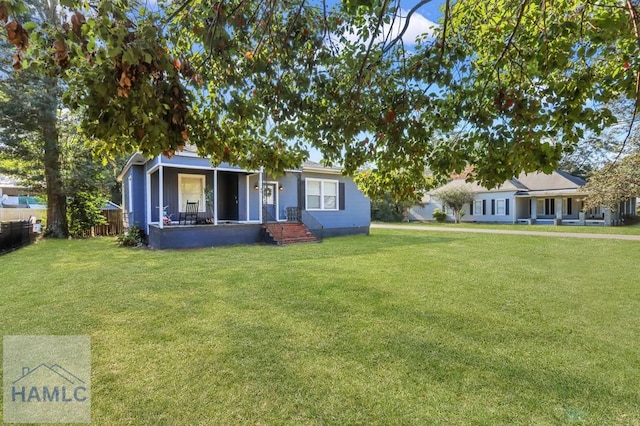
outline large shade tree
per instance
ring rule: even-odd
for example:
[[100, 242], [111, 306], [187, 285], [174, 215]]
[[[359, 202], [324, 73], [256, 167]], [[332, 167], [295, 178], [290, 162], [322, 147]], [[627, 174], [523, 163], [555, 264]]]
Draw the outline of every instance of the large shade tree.
[[518, 0], [495, 1], [445, 0], [442, 21], [410, 47], [401, 36], [421, 6], [432, 0], [417, 1], [411, 10], [402, 10], [397, 0], [346, 0], [330, 7], [325, 1], [287, 0], [173, 1], [159, 4], [155, 11], [117, 0], [63, 1], [69, 15], [61, 25], [41, 26], [19, 21], [20, 0], [0, 1], [0, 18], [6, 22], [6, 38], [15, 45], [14, 68], [28, 67], [67, 81], [66, 104], [84, 112], [83, 130], [88, 136], [104, 141], [97, 149], [105, 154], [136, 150], [148, 155], [172, 154], [186, 143], [193, 143], [215, 163], [223, 161], [276, 173], [298, 165], [314, 147], [330, 162], [339, 162], [348, 174], [367, 164], [391, 182], [420, 180], [426, 168], [441, 176], [474, 165], [474, 178], [490, 187], [524, 171], [553, 170], [564, 151], [572, 148], [588, 131], [597, 134], [616, 120], [606, 102], [619, 97], [630, 99], [637, 110], [640, 61], [638, 5], [636, 1]]
[[604, 206], [614, 211], [618, 210], [620, 203], [632, 198], [640, 197], [640, 153], [636, 152], [614, 162], [609, 163], [595, 172], [590, 177], [585, 188], [589, 194], [585, 200], [585, 208]]
[[[32, 72], [6, 73], [0, 80], [0, 166], [0, 173], [7, 174], [17, 179], [21, 185], [38, 194], [47, 194], [48, 214], [65, 214], [57, 220], [48, 220], [47, 232], [49, 236], [62, 237], [83, 233], [102, 218], [101, 210], [106, 199], [119, 200], [119, 186], [115, 178], [124, 163], [122, 158], [104, 163], [95, 159], [91, 151], [77, 130], [78, 120], [74, 115], [52, 105], [42, 78]], [[56, 128], [56, 138], [48, 141], [43, 132], [50, 125]], [[43, 108], [54, 108], [55, 116], [44, 115]], [[52, 190], [62, 195], [58, 198], [50, 198]], [[55, 118], [55, 122], [50, 124], [45, 121]], [[51, 149], [55, 149], [56, 156], [51, 156]], [[86, 219], [92, 211], [91, 221]], [[95, 201], [90, 203], [84, 200]]]
[[628, 99], [619, 99], [606, 105], [616, 117], [616, 123], [607, 128], [600, 134], [589, 133], [565, 153], [559, 164], [559, 168], [569, 173], [586, 179], [597, 171], [602, 169], [604, 173], [598, 173], [599, 178], [604, 178], [615, 170], [611, 166], [603, 167], [612, 161], [616, 162], [628, 155], [637, 152], [640, 148], [640, 136], [638, 132], [640, 125], [635, 116], [636, 112], [633, 101]]
[[[32, 69], [17, 74], [10, 70], [11, 63], [4, 62], [0, 67], [0, 92], [2, 96], [0, 100], [0, 146], [2, 147], [3, 171], [19, 176], [29, 186], [47, 193], [47, 217], [45, 235], [56, 237], [66, 237], [68, 233], [66, 214], [66, 200], [60, 170], [60, 160], [61, 150], [59, 138], [58, 119], [60, 111], [62, 90], [61, 81], [55, 74]], [[55, 4], [37, 1], [32, 7], [22, 10], [24, 16], [28, 16], [37, 21], [55, 25], [56, 14], [51, 8], [55, 9]], [[26, 48], [27, 44], [26, 34], [10, 36], [9, 41], [20, 48]], [[9, 47], [4, 42], [0, 49], [4, 58], [11, 58]], [[7, 31], [12, 30], [9, 22]], [[0, 19], [3, 10], [0, 6]]]
[[623, 99], [612, 102], [608, 105], [616, 118], [616, 123], [608, 128], [598, 135], [592, 135], [580, 141], [575, 147], [574, 151], [566, 154], [560, 164], [561, 168], [570, 173], [587, 178], [585, 208], [604, 206], [612, 210], [617, 210], [622, 202], [640, 195], [640, 136], [638, 132], [640, 125], [635, 118], [637, 112], [632, 101]]

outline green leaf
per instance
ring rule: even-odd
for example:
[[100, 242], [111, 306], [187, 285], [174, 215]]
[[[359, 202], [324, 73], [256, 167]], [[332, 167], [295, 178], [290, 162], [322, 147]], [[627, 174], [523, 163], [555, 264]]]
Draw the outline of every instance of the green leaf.
[[122, 53], [122, 50], [120, 46], [111, 46], [109, 47], [108, 48], [108, 56], [112, 58], [114, 58], [118, 56]]
[[28, 21], [23, 24], [23, 28], [27, 31], [31, 31], [37, 28], [38, 26], [38, 24], [32, 21]]

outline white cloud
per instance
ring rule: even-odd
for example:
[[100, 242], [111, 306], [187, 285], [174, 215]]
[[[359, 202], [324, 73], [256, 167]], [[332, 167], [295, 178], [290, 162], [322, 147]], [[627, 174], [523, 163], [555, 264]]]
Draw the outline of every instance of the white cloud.
[[[418, 13], [414, 13], [410, 18], [406, 32], [403, 34], [402, 39], [405, 44], [414, 45], [420, 36], [427, 35], [427, 37], [431, 37], [435, 28], [437, 27], [437, 24], [424, 17], [424, 16]], [[407, 10], [401, 9], [399, 14], [393, 22], [392, 25], [385, 25], [383, 28], [383, 32], [384, 36], [378, 38], [381, 42], [385, 36], [390, 33], [390, 40], [397, 37], [405, 26], [406, 25], [408, 12]]]
[[[387, 24], [383, 24], [382, 33], [375, 39], [376, 43], [390, 42], [395, 39], [400, 35], [408, 21], [408, 25], [402, 37], [403, 43], [408, 46], [412, 46], [416, 44], [419, 37], [425, 36], [428, 38], [432, 37], [434, 30], [438, 25], [417, 12], [412, 14], [410, 18], [407, 18], [409, 10], [401, 9], [394, 20]], [[355, 27], [346, 27], [343, 36], [349, 43], [356, 44], [368, 44], [371, 39], [362, 40], [357, 34]], [[332, 36], [331, 39], [333, 43], [341, 49], [344, 46], [338, 41], [339, 37]]]

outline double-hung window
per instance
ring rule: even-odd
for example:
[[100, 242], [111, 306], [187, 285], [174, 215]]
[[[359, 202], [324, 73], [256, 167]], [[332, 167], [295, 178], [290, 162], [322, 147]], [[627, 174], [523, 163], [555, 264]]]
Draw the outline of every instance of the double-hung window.
[[497, 200], [496, 201], [496, 215], [506, 215], [505, 204], [505, 200], [503, 199], [499, 199]]
[[555, 198], [547, 198], [543, 199], [537, 199], [537, 213], [540, 217], [541, 215], [550, 216], [555, 215]]
[[473, 205], [473, 215], [483, 215], [483, 200], [474, 200]]
[[178, 199], [179, 205], [179, 211], [186, 211], [186, 202], [198, 202], [198, 211], [205, 211], [205, 184], [206, 180], [204, 175], [190, 174], [178, 174], [179, 188]]
[[563, 200], [563, 215], [572, 215], [572, 207], [573, 202], [571, 197], [568, 198], [564, 199]]
[[307, 178], [306, 181], [306, 210], [338, 210], [339, 207], [338, 192], [339, 185], [337, 180], [327, 180]]

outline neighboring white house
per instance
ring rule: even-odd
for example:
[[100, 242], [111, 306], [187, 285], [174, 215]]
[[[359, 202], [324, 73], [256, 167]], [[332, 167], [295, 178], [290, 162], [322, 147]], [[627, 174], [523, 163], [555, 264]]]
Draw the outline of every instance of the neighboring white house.
[[491, 189], [484, 188], [476, 183], [466, 182], [464, 178], [455, 179], [443, 186], [428, 193], [423, 200], [423, 206], [414, 206], [409, 211], [409, 221], [433, 221], [433, 211], [437, 208], [447, 212], [447, 220], [453, 221], [452, 211], [444, 209], [436, 194], [440, 190], [463, 186], [475, 194], [473, 203], [467, 204], [463, 209], [465, 213], [461, 220], [465, 222], [525, 223], [592, 225], [603, 225], [607, 226], [617, 224], [626, 215], [636, 215], [636, 202], [635, 198], [622, 203], [616, 213], [604, 208], [596, 208], [583, 211], [585, 194], [583, 187], [586, 182], [582, 179], [561, 171], [555, 171], [550, 174], [539, 173], [522, 173], [516, 178], [508, 180], [498, 187]]
[[26, 193], [26, 189], [18, 184], [14, 179], [8, 176], [0, 174], [0, 222], [17, 220], [38, 219], [43, 219], [46, 214], [46, 205], [42, 204], [37, 198], [24, 195]]
[[20, 195], [20, 192], [23, 188], [19, 185], [17, 183], [14, 179], [8, 176], [0, 174], [0, 201], [3, 197], [5, 198], [8, 196], [15, 196]]

